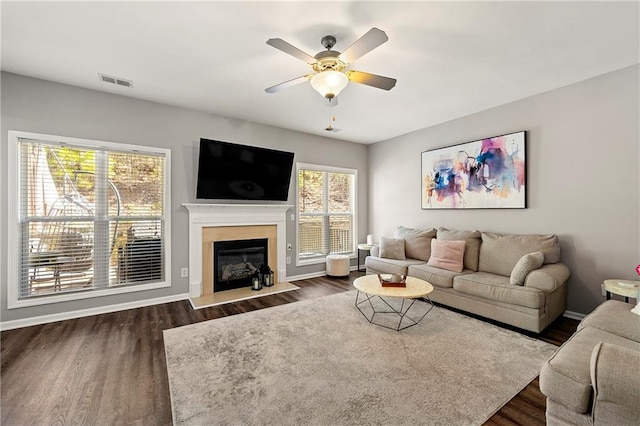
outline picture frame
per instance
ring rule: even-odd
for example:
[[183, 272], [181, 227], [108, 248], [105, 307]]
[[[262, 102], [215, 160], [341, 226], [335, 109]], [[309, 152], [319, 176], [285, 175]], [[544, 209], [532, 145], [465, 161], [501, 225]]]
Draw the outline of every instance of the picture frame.
[[421, 206], [422, 210], [447, 209], [521, 209], [527, 207], [526, 186], [526, 131], [516, 132], [422, 152], [421, 157]]

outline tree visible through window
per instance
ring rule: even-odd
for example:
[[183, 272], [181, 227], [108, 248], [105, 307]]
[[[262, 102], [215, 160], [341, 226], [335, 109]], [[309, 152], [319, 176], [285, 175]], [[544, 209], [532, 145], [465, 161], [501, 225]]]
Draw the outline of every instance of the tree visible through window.
[[298, 258], [302, 261], [317, 258], [336, 253], [347, 254], [354, 254], [355, 210], [355, 179], [356, 175], [354, 170], [337, 169], [319, 166], [299, 164], [297, 177], [298, 187], [297, 207], [298, 217]]
[[99, 148], [88, 141], [70, 144], [49, 136], [42, 138], [17, 137], [20, 216], [21, 235], [19, 299], [73, 292], [128, 286], [144, 283], [158, 283], [166, 280], [166, 170], [168, 163], [166, 150], [148, 149], [148, 152], [123, 148], [104, 142]]

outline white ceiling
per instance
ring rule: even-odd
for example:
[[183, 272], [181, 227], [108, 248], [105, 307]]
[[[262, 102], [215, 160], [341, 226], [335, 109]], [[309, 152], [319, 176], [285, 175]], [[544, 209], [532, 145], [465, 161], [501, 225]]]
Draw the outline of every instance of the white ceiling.
[[[2, 70], [87, 88], [360, 143], [376, 142], [639, 63], [639, 2], [614, 3], [576, 2], [251, 2], [2, 2]], [[386, 31], [389, 41], [356, 61], [350, 68], [396, 78], [399, 82], [390, 92], [352, 83], [339, 95], [339, 105], [332, 109], [325, 106], [323, 98], [306, 82], [275, 94], [264, 93], [265, 88], [310, 72], [309, 65], [267, 45], [266, 39], [279, 37], [313, 56], [322, 49], [320, 38], [330, 33], [338, 39], [334, 50], [342, 51], [373, 26]], [[133, 88], [118, 87], [98, 81], [98, 72], [134, 81]], [[341, 132], [329, 133], [324, 130], [332, 113]]]

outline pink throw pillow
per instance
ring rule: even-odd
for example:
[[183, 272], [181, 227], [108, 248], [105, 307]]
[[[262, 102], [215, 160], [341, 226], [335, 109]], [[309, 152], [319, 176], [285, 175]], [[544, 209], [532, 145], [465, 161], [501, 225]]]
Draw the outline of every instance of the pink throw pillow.
[[453, 241], [433, 239], [431, 242], [431, 256], [427, 264], [431, 266], [456, 272], [463, 272], [463, 262], [465, 246], [465, 241]]

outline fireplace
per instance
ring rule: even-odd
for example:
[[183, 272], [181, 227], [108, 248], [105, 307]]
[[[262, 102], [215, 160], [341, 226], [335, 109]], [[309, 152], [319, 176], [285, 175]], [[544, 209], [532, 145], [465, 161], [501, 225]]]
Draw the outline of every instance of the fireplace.
[[222, 241], [213, 241], [213, 265], [214, 269], [213, 280], [213, 291], [216, 292], [251, 286], [251, 281], [252, 277], [259, 269], [263, 265], [268, 265], [268, 238], [259, 238], [257, 239]]
[[263, 238], [269, 238], [269, 266], [275, 273], [275, 282], [283, 282], [287, 281], [286, 248], [287, 243], [286, 224], [287, 210], [294, 207], [290, 205], [275, 204], [271, 205], [259, 204], [182, 204], [189, 212], [189, 295], [194, 298], [213, 294], [213, 241], [220, 241]]

